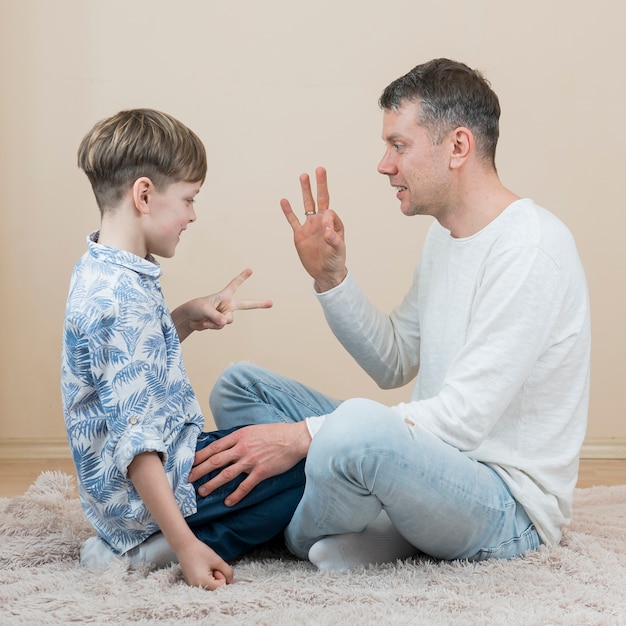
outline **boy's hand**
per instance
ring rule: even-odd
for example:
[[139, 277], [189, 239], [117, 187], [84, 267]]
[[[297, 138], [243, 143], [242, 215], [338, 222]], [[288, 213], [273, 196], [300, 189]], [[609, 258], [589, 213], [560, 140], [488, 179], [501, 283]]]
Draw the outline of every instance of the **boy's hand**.
[[211, 549], [194, 535], [181, 513], [164, 470], [161, 459], [155, 451], [149, 451], [135, 456], [128, 467], [128, 474], [140, 496], [150, 511], [170, 546], [178, 558], [186, 582], [192, 586], [198, 586], [211, 590], [234, 581], [232, 568]]
[[183, 549], [179, 549], [177, 554], [184, 578], [187, 585], [201, 587], [207, 590], [214, 590], [219, 587], [233, 582], [233, 569], [207, 545], [197, 539]]
[[271, 308], [273, 304], [271, 300], [237, 300], [233, 297], [236, 291], [252, 274], [252, 270], [248, 268], [228, 283], [226, 287], [217, 293], [194, 299], [181, 305], [172, 311], [172, 317], [181, 341], [194, 331], [200, 331], [208, 329], [220, 329], [233, 322], [233, 315], [236, 310], [244, 310], [264, 308]]

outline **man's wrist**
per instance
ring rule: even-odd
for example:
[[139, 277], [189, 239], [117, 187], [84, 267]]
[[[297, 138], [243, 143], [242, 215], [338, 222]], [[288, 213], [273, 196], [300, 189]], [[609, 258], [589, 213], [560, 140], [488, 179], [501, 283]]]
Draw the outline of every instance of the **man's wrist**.
[[312, 440], [312, 436], [309, 429], [306, 419], [301, 422], [299, 422], [295, 425], [301, 429], [301, 437], [299, 437], [297, 446], [300, 458], [301, 459], [306, 457]]
[[346, 267], [342, 272], [334, 275], [325, 276], [315, 279], [314, 284], [314, 288], [317, 293], [322, 293], [333, 289], [341, 284], [345, 279], [348, 272]]

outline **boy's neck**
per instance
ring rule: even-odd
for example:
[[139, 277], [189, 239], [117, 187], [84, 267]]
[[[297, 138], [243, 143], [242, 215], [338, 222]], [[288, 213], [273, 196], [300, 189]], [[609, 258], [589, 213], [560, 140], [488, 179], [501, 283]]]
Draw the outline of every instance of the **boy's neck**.
[[113, 210], [105, 211], [102, 217], [99, 234], [98, 243], [134, 254], [142, 258], [147, 258], [148, 252], [142, 232], [139, 226], [140, 219], [132, 207], [121, 206]]

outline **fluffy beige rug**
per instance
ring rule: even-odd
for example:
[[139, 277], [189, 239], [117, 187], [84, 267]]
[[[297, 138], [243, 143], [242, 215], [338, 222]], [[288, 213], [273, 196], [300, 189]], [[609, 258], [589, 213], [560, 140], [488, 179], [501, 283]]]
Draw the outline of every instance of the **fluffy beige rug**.
[[235, 564], [236, 583], [212, 592], [185, 586], [177, 566], [159, 570], [132, 567], [122, 558], [101, 573], [82, 568], [77, 561], [78, 546], [91, 533], [76, 498], [72, 476], [47, 471], [20, 497], [0, 500], [0, 625], [86, 624], [283, 625], [310, 624], [321, 625], [386, 624], [583, 625], [626, 624], [626, 486], [577, 489], [574, 521], [560, 547], [542, 549], [522, 559], [471, 564], [459, 562], [439, 563], [420, 559], [343, 574], [318, 572], [312, 565], [292, 559], [285, 551], [258, 553]]

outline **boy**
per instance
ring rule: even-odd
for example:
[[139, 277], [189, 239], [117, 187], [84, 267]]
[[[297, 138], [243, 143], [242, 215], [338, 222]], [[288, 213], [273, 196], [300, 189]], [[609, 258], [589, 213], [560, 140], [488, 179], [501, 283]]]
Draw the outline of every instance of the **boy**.
[[271, 301], [236, 301], [233, 293], [253, 273], [246, 269], [221, 292], [183, 304], [170, 313], [165, 304], [159, 281], [161, 270], [153, 255], [172, 258], [182, 233], [195, 220], [194, 199], [205, 179], [207, 167], [204, 145], [193, 132], [173, 117], [155, 110], [139, 109], [121, 112], [96, 124], [79, 145], [78, 163], [90, 180], [101, 215], [101, 229], [88, 237], [88, 250], [74, 267], [65, 316], [62, 368], [62, 391], [66, 427], [78, 478], [79, 495], [85, 515], [98, 534], [81, 548], [81, 562], [88, 565], [104, 564], [116, 555], [128, 555], [133, 562], [163, 563], [178, 560], [187, 584], [212, 589], [233, 581], [232, 568], [225, 562], [249, 552], [284, 531], [302, 494], [304, 482], [303, 465], [263, 483], [263, 493], [255, 493], [239, 505], [227, 508], [223, 503], [225, 491], [203, 498], [196, 491], [206, 478], [191, 484], [188, 479], [195, 452], [230, 431], [203, 433], [204, 419], [184, 368], [180, 344], [194, 329], [219, 328], [232, 321], [234, 310], [271, 307]]

